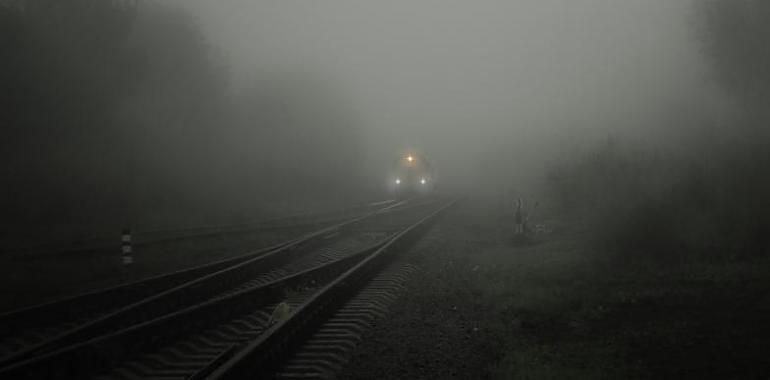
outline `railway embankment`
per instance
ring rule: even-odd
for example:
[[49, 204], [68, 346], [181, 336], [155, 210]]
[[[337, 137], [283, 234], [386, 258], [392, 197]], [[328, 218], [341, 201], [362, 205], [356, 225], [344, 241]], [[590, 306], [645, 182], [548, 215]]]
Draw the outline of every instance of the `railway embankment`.
[[620, 260], [592, 247], [586, 233], [577, 226], [566, 225], [549, 234], [537, 235], [529, 245], [511, 242], [512, 225], [494, 209], [470, 202], [449, 212], [414, 248], [409, 259], [420, 269], [386, 317], [376, 321], [376, 326], [369, 330], [339, 379], [447, 379], [714, 378], [766, 378], [770, 372], [770, 361], [765, 354], [770, 336], [770, 328], [764, 321], [770, 310], [769, 262], [765, 260], [722, 262], [695, 261], [667, 262]]

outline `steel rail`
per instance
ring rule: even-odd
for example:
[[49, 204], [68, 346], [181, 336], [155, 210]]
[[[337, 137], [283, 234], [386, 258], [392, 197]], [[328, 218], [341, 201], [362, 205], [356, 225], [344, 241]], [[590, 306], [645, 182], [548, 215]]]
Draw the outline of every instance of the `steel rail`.
[[315, 327], [319, 325], [359, 289], [397, 253], [412, 243], [422, 230], [428, 227], [439, 214], [455, 204], [458, 200], [453, 200], [390, 239], [377, 250], [323, 288], [296, 309], [289, 318], [278, 323], [267, 330], [245, 348], [239, 352], [214, 372], [207, 378], [217, 380], [240, 379], [260, 377], [269, 377], [278, 366], [287, 360], [291, 351], [295, 348], [314, 331]]
[[[122, 306], [98, 317], [66, 329], [52, 337], [36, 344], [31, 345], [2, 358], [0, 366], [6, 366], [66, 346], [113, 331], [117, 328], [133, 325], [179, 309], [206, 298], [214, 296], [255, 274], [288, 262], [301, 252], [301, 248], [311, 245], [326, 235], [337, 231], [341, 228], [403, 206], [408, 202], [403, 201], [322, 229], [275, 247], [267, 251], [260, 251], [245, 258], [234, 261], [224, 260], [222, 264], [197, 276], [192, 279], [131, 303]], [[48, 311], [48, 316], [57, 303], [51, 305], [28, 309], [25, 313]], [[23, 321], [16, 313], [6, 316], [7, 320]], [[69, 299], [69, 303], [81, 303], [75, 299]]]
[[[304, 214], [295, 214], [246, 223], [209, 226], [195, 226], [171, 229], [142, 231], [136, 231], [135, 244], [139, 246], [144, 246], [171, 241], [189, 239], [223, 234], [240, 233], [260, 230], [281, 229], [329, 223], [350, 217], [351, 213], [360, 212], [376, 207], [396, 203], [396, 200], [385, 200], [346, 207], [340, 210], [329, 210]], [[46, 256], [98, 251], [108, 248], [115, 243], [115, 239], [107, 237], [93, 237], [75, 242], [65, 242], [45, 244], [34, 246], [6, 248], [0, 254], [8, 255], [31, 254], [37, 256]]]
[[[284, 295], [283, 290], [314, 282], [331, 281], [341, 273], [384, 245], [390, 239], [388, 238], [365, 247], [343, 258], [316, 266], [275, 280], [257, 287], [246, 289], [218, 298], [213, 298], [186, 308], [130, 327], [50, 352], [9, 366], [0, 370], [0, 377], [40, 379], [57, 378], [85, 378], [107, 368], [112, 364], [138, 353], [145, 352], [179, 339], [223, 319], [233, 318], [248, 311], [252, 311], [280, 300]], [[234, 354], [233, 347], [230, 347], [198, 370], [193, 376], [201, 376], [211, 372]]]
[[127, 304], [176, 285], [183, 283], [212, 272], [220, 270], [280, 248], [294, 241], [290, 240], [272, 246], [249, 252], [237, 257], [226, 259], [136, 281], [102, 289], [66, 297], [20, 309], [0, 314], [0, 337], [5, 337], [9, 334], [20, 330], [61, 323], [79, 319], [96, 312], [104, 311], [121, 304]]

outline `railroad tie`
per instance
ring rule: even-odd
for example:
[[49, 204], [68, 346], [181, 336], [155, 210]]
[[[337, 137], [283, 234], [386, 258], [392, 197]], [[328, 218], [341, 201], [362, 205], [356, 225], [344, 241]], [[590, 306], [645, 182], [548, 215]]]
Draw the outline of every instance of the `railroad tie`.
[[416, 271], [418, 267], [403, 263], [394, 263], [374, 278], [360, 291], [331, 316], [295, 353], [278, 372], [276, 378], [281, 379], [327, 379], [344, 367], [365, 332], [375, 320], [385, 317], [388, 306], [396, 300], [399, 293], [405, 289], [404, 285]]

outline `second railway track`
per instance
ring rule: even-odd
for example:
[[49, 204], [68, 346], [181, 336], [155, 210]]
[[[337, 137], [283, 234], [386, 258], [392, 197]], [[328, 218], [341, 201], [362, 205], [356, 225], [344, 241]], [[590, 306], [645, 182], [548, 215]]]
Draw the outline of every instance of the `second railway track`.
[[435, 201], [421, 204], [388, 208], [391, 213], [355, 219], [323, 230], [304, 239], [294, 241], [258, 256], [260, 260], [248, 259], [223, 270], [206, 275], [141, 301], [129, 308], [88, 323], [32, 351], [0, 370], [0, 376], [14, 378], [86, 378], [97, 375], [108, 378], [202, 378], [232, 357], [250, 342], [272, 328], [268, 323], [269, 314], [280, 301], [299, 310], [321, 287], [385, 246], [393, 244], [394, 235], [403, 240], [404, 226], [412, 224], [429, 210], [436, 207]]
[[[153, 307], [158, 303], [170, 298], [181, 290], [191, 287], [196, 281], [218, 273], [232, 273], [229, 269], [245, 263], [259, 263], [259, 270], [267, 272], [291, 260], [292, 254], [280, 255], [284, 251], [297, 251], [300, 245], [313, 242], [344, 225], [368, 218], [378, 213], [404, 206], [403, 201], [378, 208], [361, 215], [357, 215], [293, 239], [231, 258], [134, 282], [50, 302], [7, 313], [0, 314], [0, 367], [16, 361], [27, 359], [50, 349], [73, 343], [104, 332], [117, 326], [133, 324], [174, 309], [174, 305], [169, 304], [164, 307]], [[138, 313], [143, 307], [147, 310]]]

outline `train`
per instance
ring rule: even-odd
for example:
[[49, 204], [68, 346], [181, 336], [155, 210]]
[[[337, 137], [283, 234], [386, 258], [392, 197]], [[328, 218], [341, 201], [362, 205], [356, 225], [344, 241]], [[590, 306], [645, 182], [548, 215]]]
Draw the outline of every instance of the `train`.
[[436, 175], [430, 163], [424, 156], [414, 153], [407, 153], [398, 156], [394, 161], [392, 165], [390, 179], [390, 188], [392, 192], [399, 196], [427, 195], [436, 191]]

